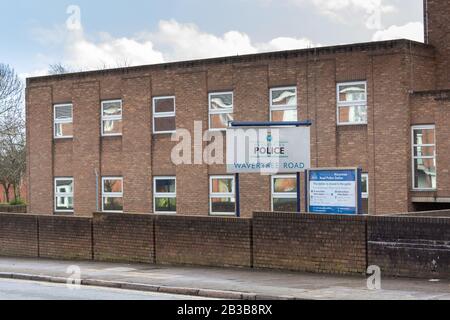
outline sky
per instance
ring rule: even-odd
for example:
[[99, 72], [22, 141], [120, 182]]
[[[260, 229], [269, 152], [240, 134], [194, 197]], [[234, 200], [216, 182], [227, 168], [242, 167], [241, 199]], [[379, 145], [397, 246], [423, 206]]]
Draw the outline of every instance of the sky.
[[0, 0], [0, 10], [2, 14], [0, 21], [0, 63], [10, 64], [22, 78], [48, 74], [49, 65], [60, 63], [74, 71], [116, 67], [263, 52], [305, 48], [321, 46], [404, 38], [423, 42], [423, 0], [178, 0], [153, 1], [149, 0], [77, 0], [39, 0]]

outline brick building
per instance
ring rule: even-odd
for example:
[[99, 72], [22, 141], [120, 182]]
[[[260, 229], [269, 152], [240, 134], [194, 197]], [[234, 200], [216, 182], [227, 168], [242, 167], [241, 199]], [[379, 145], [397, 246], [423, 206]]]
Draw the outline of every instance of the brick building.
[[[236, 187], [233, 176], [227, 175], [225, 165], [173, 165], [170, 153], [177, 142], [171, 142], [171, 133], [176, 129], [184, 128], [193, 132], [195, 121], [201, 121], [205, 130], [218, 133], [227, 121], [311, 120], [312, 163], [314, 167], [361, 167], [364, 172], [364, 193], [369, 213], [376, 214], [450, 207], [450, 5], [448, 1], [429, 0], [424, 2], [426, 44], [405, 40], [385, 41], [172, 63], [32, 78], [27, 80], [28, 196], [30, 212], [43, 214], [64, 213], [90, 216], [95, 210], [146, 213], [172, 213], [196, 215], [235, 214]], [[242, 174], [239, 183], [242, 216], [250, 216], [254, 210], [292, 210], [295, 206], [295, 177], [282, 175], [274, 177]]]

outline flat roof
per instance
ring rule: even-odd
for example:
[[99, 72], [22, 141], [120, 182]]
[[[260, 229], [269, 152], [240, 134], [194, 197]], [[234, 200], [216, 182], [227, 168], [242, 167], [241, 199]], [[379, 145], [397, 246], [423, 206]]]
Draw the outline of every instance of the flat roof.
[[249, 62], [261, 60], [285, 58], [284, 59], [302, 56], [315, 56], [329, 54], [343, 53], [363, 51], [373, 51], [383, 49], [393, 49], [405, 46], [417, 48], [433, 49], [431, 45], [415, 41], [404, 39], [379, 41], [338, 45], [290, 50], [231, 56], [181, 61], [126, 67], [77, 72], [53, 75], [33, 77], [27, 78], [27, 84], [44, 81], [99, 75], [127, 73], [135, 71], [150, 70], [161, 70], [173, 68], [185, 68], [215, 64], [221, 64], [245, 62]]

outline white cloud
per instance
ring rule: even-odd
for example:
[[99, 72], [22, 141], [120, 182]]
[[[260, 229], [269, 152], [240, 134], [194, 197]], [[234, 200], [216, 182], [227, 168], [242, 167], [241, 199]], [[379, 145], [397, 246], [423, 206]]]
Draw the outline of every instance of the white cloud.
[[377, 41], [397, 39], [404, 38], [421, 42], [424, 42], [424, 28], [423, 23], [419, 22], [411, 22], [402, 26], [398, 26], [394, 25], [384, 30], [377, 31], [373, 36], [372, 40]]

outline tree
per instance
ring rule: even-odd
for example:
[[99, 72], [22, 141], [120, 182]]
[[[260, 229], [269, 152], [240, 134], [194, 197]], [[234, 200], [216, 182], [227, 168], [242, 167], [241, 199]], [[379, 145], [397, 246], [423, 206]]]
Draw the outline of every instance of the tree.
[[0, 63], [0, 117], [11, 110], [16, 108], [22, 104], [23, 100], [23, 84], [19, 77], [16, 73], [13, 68], [8, 65]]

